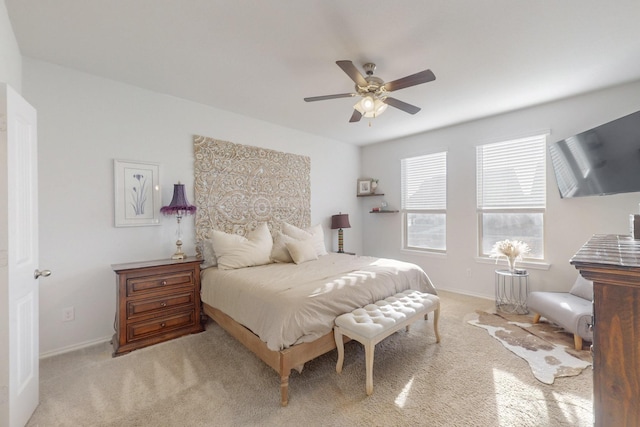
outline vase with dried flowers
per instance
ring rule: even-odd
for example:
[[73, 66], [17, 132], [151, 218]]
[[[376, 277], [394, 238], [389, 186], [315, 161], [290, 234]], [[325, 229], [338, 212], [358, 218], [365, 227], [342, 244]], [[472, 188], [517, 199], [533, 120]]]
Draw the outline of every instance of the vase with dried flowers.
[[523, 255], [530, 251], [528, 244], [521, 241], [507, 239], [502, 241], [496, 242], [493, 247], [490, 256], [496, 258], [496, 264], [498, 259], [504, 256], [507, 260], [509, 265], [509, 272], [515, 272], [515, 264], [517, 260], [521, 260]]
[[379, 179], [372, 179], [371, 182], [371, 191], [374, 195], [375, 194], [378, 184]]

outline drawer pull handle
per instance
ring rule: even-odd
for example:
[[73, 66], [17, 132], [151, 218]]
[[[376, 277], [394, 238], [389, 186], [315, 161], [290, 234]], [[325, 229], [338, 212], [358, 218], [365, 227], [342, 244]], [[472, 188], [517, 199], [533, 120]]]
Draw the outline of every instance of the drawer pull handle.
[[161, 308], [162, 307], [166, 307], [167, 305], [167, 303], [163, 301], [163, 302], [160, 303]]
[[159, 325], [163, 328], [167, 325], [165, 324], [167, 323], [163, 322]]
[[165, 280], [164, 279], [161, 283], [162, 287], [163, 286], [167, 285], [167, 281]]

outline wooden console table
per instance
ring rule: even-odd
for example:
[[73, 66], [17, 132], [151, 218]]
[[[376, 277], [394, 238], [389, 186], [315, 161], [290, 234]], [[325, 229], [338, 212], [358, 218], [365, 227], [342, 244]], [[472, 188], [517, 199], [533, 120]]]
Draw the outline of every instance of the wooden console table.
[[640, 273], [640, 241], [624, 235], [594, 235], [573, 257], [570, 262], [579, 270], [583, 277], [594, 282], [593, 341], [592, 349], [593, 363], [594, 420], [596, 426], [640, 426], [640, 344]]

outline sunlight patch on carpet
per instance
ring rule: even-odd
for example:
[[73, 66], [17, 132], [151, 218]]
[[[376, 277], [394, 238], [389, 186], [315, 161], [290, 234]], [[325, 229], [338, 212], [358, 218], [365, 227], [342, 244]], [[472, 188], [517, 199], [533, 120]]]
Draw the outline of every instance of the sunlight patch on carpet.
[[569, 353], [568, 346], [550, 342], [528, 332], [525, 328], [531, 325], [524, 322], [518, 322], [508, 321], [496, 314], [479, 311], [470, 316], [469, 324], [485, 329], [493, 337], [503, 344], [505, 348], [527, 361], [535, 378], [546, 384], [552, 384], [557, 377], [578, 375], [586, 368], [591, 365], [590, 361], [584, 360]]
[[395, 403], [399, 408], [403, 408], [405, 406], [407, 398], [411, 390], [413, 384], [414, 378], [412, 377], [403, 388], [402, 390], [396, 398]]

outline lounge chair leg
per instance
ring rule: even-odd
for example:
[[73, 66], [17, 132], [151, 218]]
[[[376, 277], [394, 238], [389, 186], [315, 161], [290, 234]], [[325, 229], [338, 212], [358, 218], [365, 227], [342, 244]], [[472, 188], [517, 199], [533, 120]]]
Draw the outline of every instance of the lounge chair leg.
[[576, 350], [582, 350], [583, 342], [583, 341], [582, 337], [577, 334], [574, 334], [574, 346]]
[[537, 313], [534, 316], [533, 321], [534, 325], [535, 323], [539, 323], [539, 321], [541, 317], [541, 315]]

